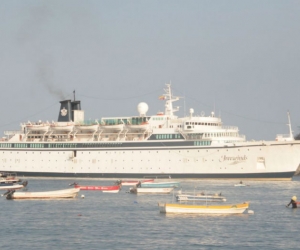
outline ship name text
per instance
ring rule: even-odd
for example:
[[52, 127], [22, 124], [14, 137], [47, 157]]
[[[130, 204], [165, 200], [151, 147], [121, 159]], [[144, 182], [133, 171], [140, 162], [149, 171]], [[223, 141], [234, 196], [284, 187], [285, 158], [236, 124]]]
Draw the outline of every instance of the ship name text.
[[228, 156], [224, 155], [222, 156], [221, 156], [219, 160], [220, 162], [229, 161], [245, 161], [247, 160], [247, 156], [246, 155], [242, 156]]

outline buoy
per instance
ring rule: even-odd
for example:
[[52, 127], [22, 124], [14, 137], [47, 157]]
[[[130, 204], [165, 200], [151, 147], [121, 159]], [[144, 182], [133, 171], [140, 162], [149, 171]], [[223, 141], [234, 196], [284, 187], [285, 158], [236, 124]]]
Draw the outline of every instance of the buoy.
[[254, 214], [254, 211], [252, 210], [248, 210], [248, 214]]
[[82, 200], [84, 198], [86, 197], [83, 195], [81, 195]]

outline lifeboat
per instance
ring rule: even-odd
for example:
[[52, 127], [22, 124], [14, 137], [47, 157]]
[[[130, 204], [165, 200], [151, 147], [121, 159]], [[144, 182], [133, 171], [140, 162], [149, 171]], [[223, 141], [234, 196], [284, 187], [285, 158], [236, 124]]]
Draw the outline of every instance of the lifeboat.
[[33, 123], [29, 122], [26, 124], [25, 125], [28, 131], [34, 131], [47, 132], [49, 130], [50, 124], [48, 123], [41, 123], [43, 122]]
[[144, 131], [148, 130], [150, 126], [148, 122], [144, 122], [138, 125], [136, 125], [128, 124], [127, 126], [130, 130], [135, 131]]
[[80, 130], [78, 131], [85, 132], [96, 132], [98, 130], [99, 126], [98, 124], [92, 124], [86, 125], [88, 124], [84, 124], [80, 125], [77, 125], [75, 126], [77, 131]]
[[56, 122], [58, 123], [53, 123], [50, 125], [51, 129], [51, 130], [55, 131], [70, 132], [72, 131], [74, 127], [74, 123]]
[[105, 130], [113, 132], [119, 132], [123, 130], [124, 128], [124, 124], [117, 124], [113, 125], [101, 125], [101, 129], [102, 128]]

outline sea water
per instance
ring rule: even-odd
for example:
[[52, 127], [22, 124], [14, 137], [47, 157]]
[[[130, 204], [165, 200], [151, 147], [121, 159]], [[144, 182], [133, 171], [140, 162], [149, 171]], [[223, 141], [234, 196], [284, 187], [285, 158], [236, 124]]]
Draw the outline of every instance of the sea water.
[[[20, 201], [8, 200], [4, 197], [0, 197], [2, 227], [1, 232], [0, 249], [73, 249], [172, 249], [286, 249], [300, 249], [300, 209], [285, 208], [293, 195], [300, 197], [300, 177], [294, 177], [292, 181], [243, 181], [249, 186], [241, 187], [234, 187], [238, 180], [181, 180], [181, 188], [184, 192], [197, 190], [212, 193], [221, 193], [228, 200], [224, 203], [237, 203], [248, 201], [253, 214], [229, 215], [201, 215], [163, 214], [159, 213], [158, 202], [171, 202], [175, 197], [174, 193], [167, 195], [138, 195], [128, 193], [129, 187], [124, 186], [119, 193], [103, 193], [99, 191], [80, 191], [78, 198], [70, 200], [26, 200]], [[112, 185], [114, 181], [102, 179], [43, 179], [29, 178], [28, 191], [45, 191], [69, 188], [69, 184], [75, 181], [83, 185]]]

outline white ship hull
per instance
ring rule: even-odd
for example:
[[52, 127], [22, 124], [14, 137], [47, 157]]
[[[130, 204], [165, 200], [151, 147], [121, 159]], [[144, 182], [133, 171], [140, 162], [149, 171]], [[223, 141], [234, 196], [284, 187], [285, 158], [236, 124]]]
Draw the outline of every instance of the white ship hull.
[[[174, 178], [216, 178], [291, 179], [300, 163], [300, 142], [296, 141], [290, 142], [272, 142], [244, 142], [231, 147], [198, 147], [186, 146], [162, 147], [150, 146], [138, 147], [138, 143], [132, 143], [132, 148], [129, 143], [89, 143], [83, 144], [81, 149], [79, 142], [76, 148], [72, 147], [72, 143], [55, 143], [51, 144], [45, 143], [17, 143], [13, 146], [21, 148], [4, 148], [8, 143], [0, 143], [1, 151], [1, 164], [0, 171], [12, 171], [22, 175], [30, 176], [93, 177], [113, 178], [132, 177], [143, 177], [149, 175], [169, 174]], [[25, 148], [26, 145], [34, 148]], [[44, 147], [54, 147], [49, 149]]]

